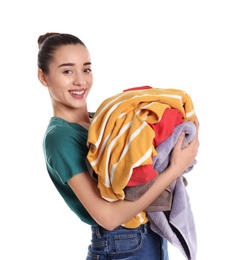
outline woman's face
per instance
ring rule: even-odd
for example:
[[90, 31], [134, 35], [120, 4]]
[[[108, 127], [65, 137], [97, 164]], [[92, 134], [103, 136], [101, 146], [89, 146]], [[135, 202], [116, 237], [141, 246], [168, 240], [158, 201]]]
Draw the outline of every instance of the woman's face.
[[86, 103], [86, 99], [92, 86], [93, 82], [93, 77], [91, 69], [91, 59], [87, 48], [79, 44], [76, 45], [67, 45], [60, 47], [54, 52], [53, 59], [49, 66], [49, 74], [45, 75], [46, 86], [47, 86], [51, 96], [53, 105], [55, 110], [67, 109], [69, 108], [73, 109], [85, 107]]

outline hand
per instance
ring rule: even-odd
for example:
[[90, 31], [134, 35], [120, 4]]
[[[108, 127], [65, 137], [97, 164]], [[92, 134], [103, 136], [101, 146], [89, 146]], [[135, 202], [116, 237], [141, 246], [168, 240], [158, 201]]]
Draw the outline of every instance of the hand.
[[194, 123], [196, 127], [196, 133], [195, 137], [191, 143], [186, 147], [182, 149], [182, 144], [186, 133], [182, 133], [179, 138], [172, 152], [170, 160], [170, 166], [168, 166], [175, 170], [174, 171], [176, 175], [176, 178], [181, 174], [187, 169], [192, 166], [194, 162], [197, 155], [199, 146], [200, 144], [198, 139], [199, 123], [199, 122], [196, 116]]

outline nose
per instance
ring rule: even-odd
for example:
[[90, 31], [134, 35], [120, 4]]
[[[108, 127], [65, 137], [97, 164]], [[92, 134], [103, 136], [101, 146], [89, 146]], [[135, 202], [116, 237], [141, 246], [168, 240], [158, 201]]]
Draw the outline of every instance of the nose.
[[86, 84], [86, 81], [84, 75], [81, 73], [77, 73], [74, 79], [73, 85], [74, 84], [76, 86], [82, 86]]

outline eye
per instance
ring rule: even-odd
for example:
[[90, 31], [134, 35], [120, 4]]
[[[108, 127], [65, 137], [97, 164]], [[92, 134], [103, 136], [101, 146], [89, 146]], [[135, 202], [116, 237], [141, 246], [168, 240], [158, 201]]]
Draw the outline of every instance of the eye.
[[85, 69], [84, 72], [88, 74], [92, 72], [93, 71], [89, 68], [87, 69]]
[[72, 74], [72, 71], [70, 70], [66, 70], [62, 72], [65, 74]]

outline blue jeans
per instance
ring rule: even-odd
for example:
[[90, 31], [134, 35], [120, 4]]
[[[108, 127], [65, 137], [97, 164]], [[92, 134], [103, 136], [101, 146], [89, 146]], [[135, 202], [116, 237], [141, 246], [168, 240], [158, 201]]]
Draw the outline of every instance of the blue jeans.
[[118, 227], [112, 231], [105, 230], [105, 229], [99, 226], [92, 226], [92, 237], [91, 244], [88, 248], [88, 255], [86, 260], [95, 260], [93, 259], [102, 260], [113, 260], [111, 259], [122, 260], [169, 260], [168, 256], [167, 241], [151, 230], [148, 223], [134, 229], [128, 229], [121, 226]]

